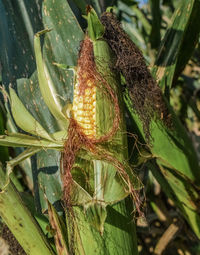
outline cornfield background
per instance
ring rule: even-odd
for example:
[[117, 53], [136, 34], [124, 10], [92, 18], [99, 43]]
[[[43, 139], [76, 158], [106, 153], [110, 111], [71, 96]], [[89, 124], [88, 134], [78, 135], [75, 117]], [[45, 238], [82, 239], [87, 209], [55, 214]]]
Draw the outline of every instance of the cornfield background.
[[[200, 171], [199, 165], [200, 153], [199, 149], [200, 119], [200, 46], [199, 42], [200, 26], [200, 0], [148, 0], [145, 4], [138, 1], [126, 0], [0, 0], [0, 72], [1, 94], [0, 113], [0, 158], [1, 162], [0, 177], [0, 234], [0, 254], [29, 254], [33, 255], [58, 254], [109, 254], [113, 255], [134, 254], [195, 255], [200, 254]], [[76, 202], [71, 216], [71, 209], [64, 207], [62, 200], [61, 152], [64, 144], [57, 141], [60, 129], [64, 138], [69, 124], [56, 110], [57, 105], [62, 111], [73, 102], [73, 85], [75, 81], [72, 70], [77, 64], [78, 54], [86, 29], [93, 42], [95, 57], [103, 60], [107, 70], [115, 72], [116, 66], [111, 67], [113, 54], [103, 37], [103, 27], [98, 18], [112, 7], [122, 27], [142, 53], [152, 75], [162, 90], [165, 102], [172, 116], [173, 128], [169, 129], [158, 120], [152, 118], [150, 131], [151, 141], [146, 138], [141, 120], [133, 106], [128, 85], [122, 74], [110, 75], [111, 83], [117, 86], [112, 89], [118, 94], [120, 107], [125, 120], [115, 138], [117, 142], [108, 142], [103, 148], [120, 160], [126, 158], [133, 173], [133, 186], [139, 191], [139, 199], [142, 204], [141, 209], [145, 217], [138, 216], [135, 206], [123, 185], [116, 177], [116, 169], [102, 158], [96, 158], [88, 152], [81, 151], [76, 160], [76, 166], [72, 176], [77, 184], [72, 197]], [[107, 100], [99, 97], [98, 108], [105, 111], [98, 120], [102, 130], [106, 130], [107, 126], [112, 124], [105, 110], [112, 108]], [[52, 30], [33, 39], [35, 34], [47, 28]], [[46, 75], [48, 82], [42, 79], [43, 64], [48, 71]], [[103, 194], [95, 184], [98, 180], [103, 190]], [[39, 59], [40, 48], [38, 37], [42, 47], [42, 57]], [[91, 5], [97, 14], [89, 9], [86, 5]], [[14, 171], [6, 165], [9, 160]], [[10, 171], [8, 183], [6, 168]], [[124, 152], [117, 149], [123, 145]], [[27, 115], [27, 110], [33, 116]]]

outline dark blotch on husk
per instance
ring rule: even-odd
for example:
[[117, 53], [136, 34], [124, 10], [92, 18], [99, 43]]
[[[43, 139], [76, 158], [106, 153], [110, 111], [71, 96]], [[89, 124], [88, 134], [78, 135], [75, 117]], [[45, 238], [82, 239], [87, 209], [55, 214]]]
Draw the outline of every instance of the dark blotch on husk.
[[105, 26], [105, 30], [104, 37], [115, 54], [117, 58], [116, 67], [123, 75], [125, 78], [127, 87], [135, 110], [141, 120], [143, 124], [143, 129], [148, 142], [151, 136], [150, 129], [150, 124], [152, 119], [162, 120], [169, 128], [171, 125], [171, 120], [170, 115], [166, 106], [163, 98], [161, 89], [151, 75], [146, 65], [145, 60], [141, 52], [121, 27], [121, 26], [115, 15], [111, 13], [106, 12], [102, 14], [101, 19], [102, 24]]

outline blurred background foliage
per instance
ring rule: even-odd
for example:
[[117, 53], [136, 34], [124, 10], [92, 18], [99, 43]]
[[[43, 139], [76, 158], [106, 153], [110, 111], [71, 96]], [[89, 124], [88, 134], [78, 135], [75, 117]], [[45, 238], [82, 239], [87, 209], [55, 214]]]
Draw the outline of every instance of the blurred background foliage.
[[[193, 143], [199, 160], [200, 158], [200, 52], [199, 36], [200, 26], [198, 20], [200, 1], [162, 0], [135, 1], [131, 0], [67, 0], [83, 31], [86, 27], [86, 21], [82, 16], [85, 12], [86, 5], [91, 4], [99, 15], [109, 6], [114, 6], [114, 10], [124, 29], [142, 52], [148, 65], [181, 122]], [[18, 92], [21, 99], [37, 120], [50, 132], [58, 130], [48, 110], [40, 98], [40, 94], [37, 88], [30, 92], [26, 87], [27, 83], [16, 81], [22, 78], [30, 78], [36, 68], [34, 59], [33, 42], [33, 37], [35, 33], [42, 29], [45, 23], [42, 16], [42, 0], [29, 1], [25, 0], [0, 0], [0, 81], [7, 89], [10, 83]], [[200, 242], [173, 201], [168, 196], [151, 172], [151, 167], [145, 162], [137, 162], [136, 170], [144, 185], [145, 198], [141, 197], [145, 202], [144, 208], [146, 216], [146, 222], [137, 220], [138, 251], [142, 255], [150, 254], [181, 255], [200, 254]], [[58, 172], [59, 166], [59, 156], [57, 152], [47, 151], [28, 159], [15, 169], [13, 180], [19, 191], [25, 191], [30, 194], [34, 193], [34, 204], [39, 212], [45, 211], [47, 207], [46, 202], [43, 196], [44, 187], [49, 196], [48, 199], [54, 204], [58, 211], [63, 209], [59, 205], [60, 191], [60, 181]], [[3, 135], [5, 129], [10, 130], [17, 129], [12, 119], [6, 111], [2, 101], [0, 108], [0, 131]], [[0, 147], [1, 162], [5, 163], [8, 158], [18, 155], [23, 149], [9, 149]], [[75, 39], [72, 35], [70, 43], [74, 45], [70, 49], [69, 42], [63, 47], [66, 51], [72, 50], [77, 55], [82, 37], [80, 33]], [[131, 157], [133, 148], [133, 139], [129, 137], [130, 161], [136, 165], [135, 158]], [[70, 65], [76, 64], [76, 59], [66, 53], [65, 57]], [[60, 89], [65, 100], [70, 99], [72, 92]], [[186, 20], [188, 4], [192, 5], [192, 12], [189, 20]], [[131, 120], [127, 117], [128, 130], [135, 133]], [[72, 74], [68, 73], [68, 82], [72, 82]], [[51, 56], [46, 53], [45, 59], [51, 59]], [[181, 17], [174, 23], [175, 17]], [[62, 55], [57, 61], [62, 61]], [[64, 75], [61, 70], [58, 75]], [[69, 40], [63, 35], [64, 40]], [[37, 104], [38, 110], [34, 110]], [[31, 103], [29, 97], [33, 98]], [[162, 67], [161, 63], [166, 63]], [[2, 229], [2, 234], [6, 231]], [[6, 235], [2, 235], [6, 240]], [[46, 19], [46, 23], [50, 22]]]

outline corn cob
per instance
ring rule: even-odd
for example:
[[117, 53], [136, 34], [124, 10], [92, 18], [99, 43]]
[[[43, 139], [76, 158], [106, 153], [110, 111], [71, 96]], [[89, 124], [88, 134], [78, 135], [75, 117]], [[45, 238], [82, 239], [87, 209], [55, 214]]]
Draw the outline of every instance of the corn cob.
[[72, 111], [73, 111], [73, 117], [77, 122], [80, 126], [83, 133], [90, 138], [95, 138], [96, 134], [96, 86], [89, 80], [87, 83], [87, 87], [84, 92], [84, 94], [80, 94], [79, 83], [77, 82], [74, 87], [74, 95]]
[[84, 40], [82, 41], [81, 46], [78, 62], [77, 80], [74, 86], [74, 94], [72, 110], [72, 116], [79, 126], [81, 132], [89, 138], [95, 139], [96, 135], [96, 82], [94, 62], [93, 49], [92, 43], [90, 39], [86, 36]]

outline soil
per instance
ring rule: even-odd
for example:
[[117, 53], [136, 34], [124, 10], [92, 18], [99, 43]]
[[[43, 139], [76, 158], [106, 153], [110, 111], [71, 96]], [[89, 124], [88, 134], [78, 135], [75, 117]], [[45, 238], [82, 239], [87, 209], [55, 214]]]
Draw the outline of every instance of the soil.
[[2, 229], [1, 234], [2, 239], [4, 239], [8, 245], [9, 247], [10, 254], [15, 255], [26, 255], [25, 251], [23, 249], [14, 236], [7, 226], [4, 224]]

